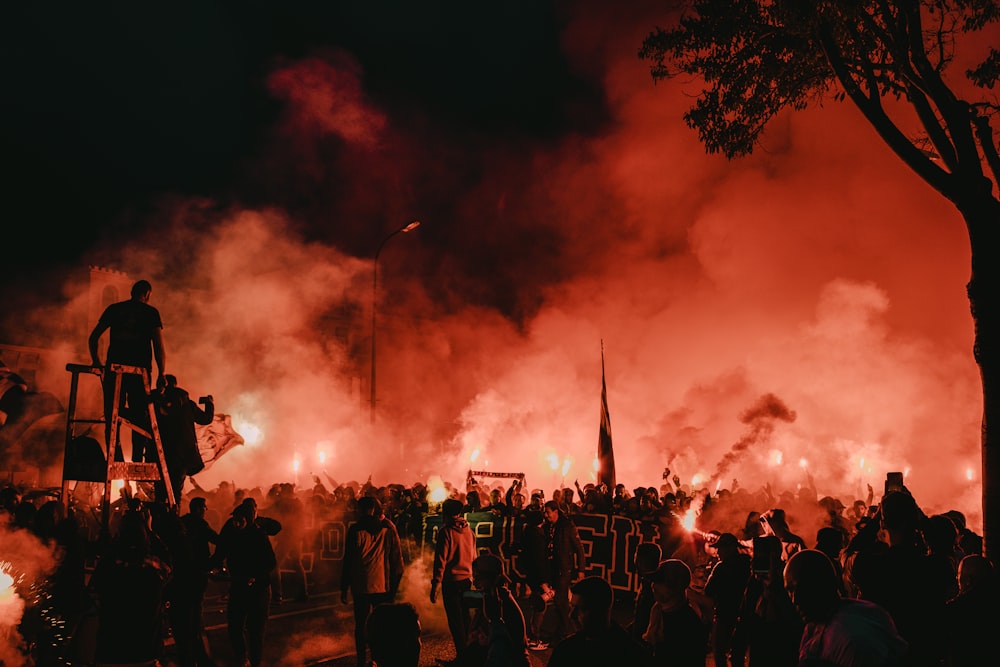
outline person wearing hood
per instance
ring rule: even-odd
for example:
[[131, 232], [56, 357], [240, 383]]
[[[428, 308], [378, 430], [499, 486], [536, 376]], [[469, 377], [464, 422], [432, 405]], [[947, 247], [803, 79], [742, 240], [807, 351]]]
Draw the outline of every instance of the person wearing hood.
[[353, 596], [357, 664], [362, 667], [366, 664], [366, 623], [374, 607], [383, 603], [393, 603], [402, 577], [404, 565], [399, 537], [395, 525], [384, 516], [380, 502], [372, 496], [363, 496], [357, 500], [357, 521], [349, 527], [346, 536], [341, 581], [341, 601], [346, 604], [349, 590]]
[[472, 563], [476, 556], [476, 546], [475, 537], [468, 523], [462, 515], [463, 504], [455, 499], [446, 499], [442, 505], [442, 524], [436, 536], [435, 553], [430, 591], [430, 602], [436, 604], [440, 585], [442, 601], [446, 614], [449, 628], [456, 650], [456, 660], [460, 660], [464, 652], [470, 622], [469, 614], [463, 603], [464, 594], [472, 588]]

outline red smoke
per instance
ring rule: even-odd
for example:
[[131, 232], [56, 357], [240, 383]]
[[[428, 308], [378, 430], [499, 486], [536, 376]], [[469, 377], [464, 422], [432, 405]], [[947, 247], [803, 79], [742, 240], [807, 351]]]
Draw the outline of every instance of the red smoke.
[[[968, 246], [960, 215], [892, 156], [853, 108], [836, 104], [778, 118], [757, 155], [737, 162], [707, 155], [680, 117], [697, 85], [683, 81], [654, 85], [634, 52], [659, 18], [653, 13], [621, 17], [618, 5], [591, 3], [587, 14], [568, 16], [563, 47], [575, 68], [602, 85], [612, 117], [602, 133], [542, 142], [517, 137], [453, 136], [433, 118], [392, 116], [364, 94], [363, 72], [320, 54], [276, 67], [270, 83], [286, 119], [254, 167], [271, 187], [303, 188], [302, 198], [329, 208], [329, 229], [306, 230], [293, 212], [234, 206], [221, 211], [191, 201], [164, 206], [157, 232], [94, 254], [93, 260], [154, 281], [153, 302], [163, 314], [171, 370], [194, 395], [211, 392], [242, 434], [261, 433], [256, 442], [230, 453], [198, 479], [204, 487], [228, 478], [246, 486], [295, 478], [304, 485], [324, 470], [335, 479], [412, 483], [436, 473], [459, 485], [469, 468], [527, 473], [529, 488], [592, 480], [600, 412], [600, 342], [603, 338], [618, 480], [630, 487], [657, 484], [667, 465], [689, 485], [735, 476], [744, 488], [797, 486], [810, 473], [821, 493], [852, 500], [893, 470], [905, 470], [907, 485], [927, 511], [963, 510], [974, 528], [980, 523], [979, 376], [971, 353], [972, 329], [964, 288], [969, 272]], [[368, 424], [367, 388], [372, 256], [379, 238], [417, 216], [423, 227], [389, 242], [379, 259], [377, 423]], [[421, 192], [447, 194], [449, 222], [423, 214]], [[326, 160], [329, 140], [346, 147]]]

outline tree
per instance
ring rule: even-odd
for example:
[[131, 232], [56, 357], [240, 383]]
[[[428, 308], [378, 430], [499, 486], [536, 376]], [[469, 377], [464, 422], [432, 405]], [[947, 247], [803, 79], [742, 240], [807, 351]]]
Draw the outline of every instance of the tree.
[[[966, 223], [971, 249], [971, 275], [967, 291], [975, 327], [974, 357], [980, 369], [983, 391], [982, 447], [984, 538], [987, 556], [1000, 557], [1000, 321], [1000, 245], [996, 242], [1000, 217], [998, 140], [991, 123], [1000, 109], [992, 90], [1000, 77], [1000, 52], [992, 44], [981, 64], [964, 72], [965, 79], [948, 80], [956, 46], [1000, 22], [1000, 0], [688, 0], [672, 28], [657, 28], [643, 41], [638, 57], [648, 61], [654, 82], [681, 74], [700, 76], [705, 86], [683, 118], [697, 132], [707, 151], [735, 158], [752, 152], [768, 122], [783, 108], [798, 110], [827, 99], [852, 102], [891, 150], [920, 177], [955, 205]], [[917, 136], [907, 135], [909, 119], [916, 118]]]

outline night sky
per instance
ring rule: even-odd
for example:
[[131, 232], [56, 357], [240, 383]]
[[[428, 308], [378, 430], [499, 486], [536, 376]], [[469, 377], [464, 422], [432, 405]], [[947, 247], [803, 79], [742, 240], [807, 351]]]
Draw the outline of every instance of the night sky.
[[[3, 339], [38, 336], [72, 354], [84, 341], [60, 340], [58, 323], [80, 294], [70, 287], [90, 263], [150, 279], [164, 320], [170, 367], [194, 394], [211, 393], [237, 427], [256, 440], [205, 471], [203, 485], [238, 475], [244, 484], [269, 484], [299, 456], [303, 471], [318, 471], [316, 452], [323, 451], [333, 477], [363, 479], [372, 472], [405, 484], [437, 474], [459, 482], [469, 467], [527, 471], [533, 487], [590, 480], [599, 424], [600, 350], [604, 342], [611, 418], [620, 482], [653, 485], [666, 465], [697, 486], [739, 478], [747, 488], [769, 482], [793, 490], [811, 475], [822, 493], [850, 499], [894, 469], [907, 471], [907, 484], [933, 512], [958, 507], [978, 521], [980, 396], [965, 286], [969, 272], [968, 242], [959, 214], [888, 152], [853, 107], [833, 103], [776, 119], [755, 155], [735, 162], [706, 154], [681, 116], [699, 90], [696, 80], [653, 83], [636, 50], [655, 25], [670, 22], [669, 3], [543, 2], [204, 2], [23, 4], [8, 9], [0, 37], [5, 94], [0, 125], [4, 171]], [[387, 244], [379, 260], [379, 423], [369, 428], [365, 378], [372, 256], [385, 236], [415, 218], [424, 224]], [[355, 312], [356, 348], [343, 349], [324, 327], [331, 312]], [[795, 419], [746, 419], [766, 395], [774, 395]], [[399, 464], [398, 442], [414, 457]]]
[[[509, 274], [519, 265], [547, 281], [562, 273], [551, 262], [560, 239], [521, 210], [505, 221], [496, 207], [463, 212], [457, 199], [488, 180], [498, 203], [507, 187], [524, 188], [522, 174], [489, 174], [497, 160], [554, 144], [573, 134], [593, 135], [610, 122], [600, 84], [574, 68], [560, 47], [560, 34], [570, 19], [562, 8], [529, 0], [489, 7], [456, 2], [288, 2], [207, 2], [171, 4], [122, 3], [93, 7], [70, 3], [15, 8], [4, 35], [3, 72], [8, 91], [3, 109], [4, 190], [13, 234], [4, 278], [34, 273], [41, 265], [75, 265], [91, 249], [129, 238], [178, 198], [209, 198], [215, 207], [279, 208], [289, 213], [305, 239], [328, 243], [360, 257], [371, 253], [383, 235], [413, 217], [434, 220], [420, 233], [425, 243], [456, 258], [474, 294], [514, 315], [539, 297], [495, 288], [479, 270]], [[520, 245], [523, 257], [498, 259], [489, 246]], [[482, 229], [504, 225], [503, 238]]]

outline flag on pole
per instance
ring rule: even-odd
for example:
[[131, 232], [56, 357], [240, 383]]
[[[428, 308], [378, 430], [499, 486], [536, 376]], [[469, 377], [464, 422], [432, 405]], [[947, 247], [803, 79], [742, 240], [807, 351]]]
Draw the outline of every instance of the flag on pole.
[[604, 366], [603, 339], [601, 345], [602, 377], [601, 410], [598, 449], [598, 483], [604, 484], [609, 492], [613, 492], [616, 482], [616, 476], [609, 410], [608, 405]]

